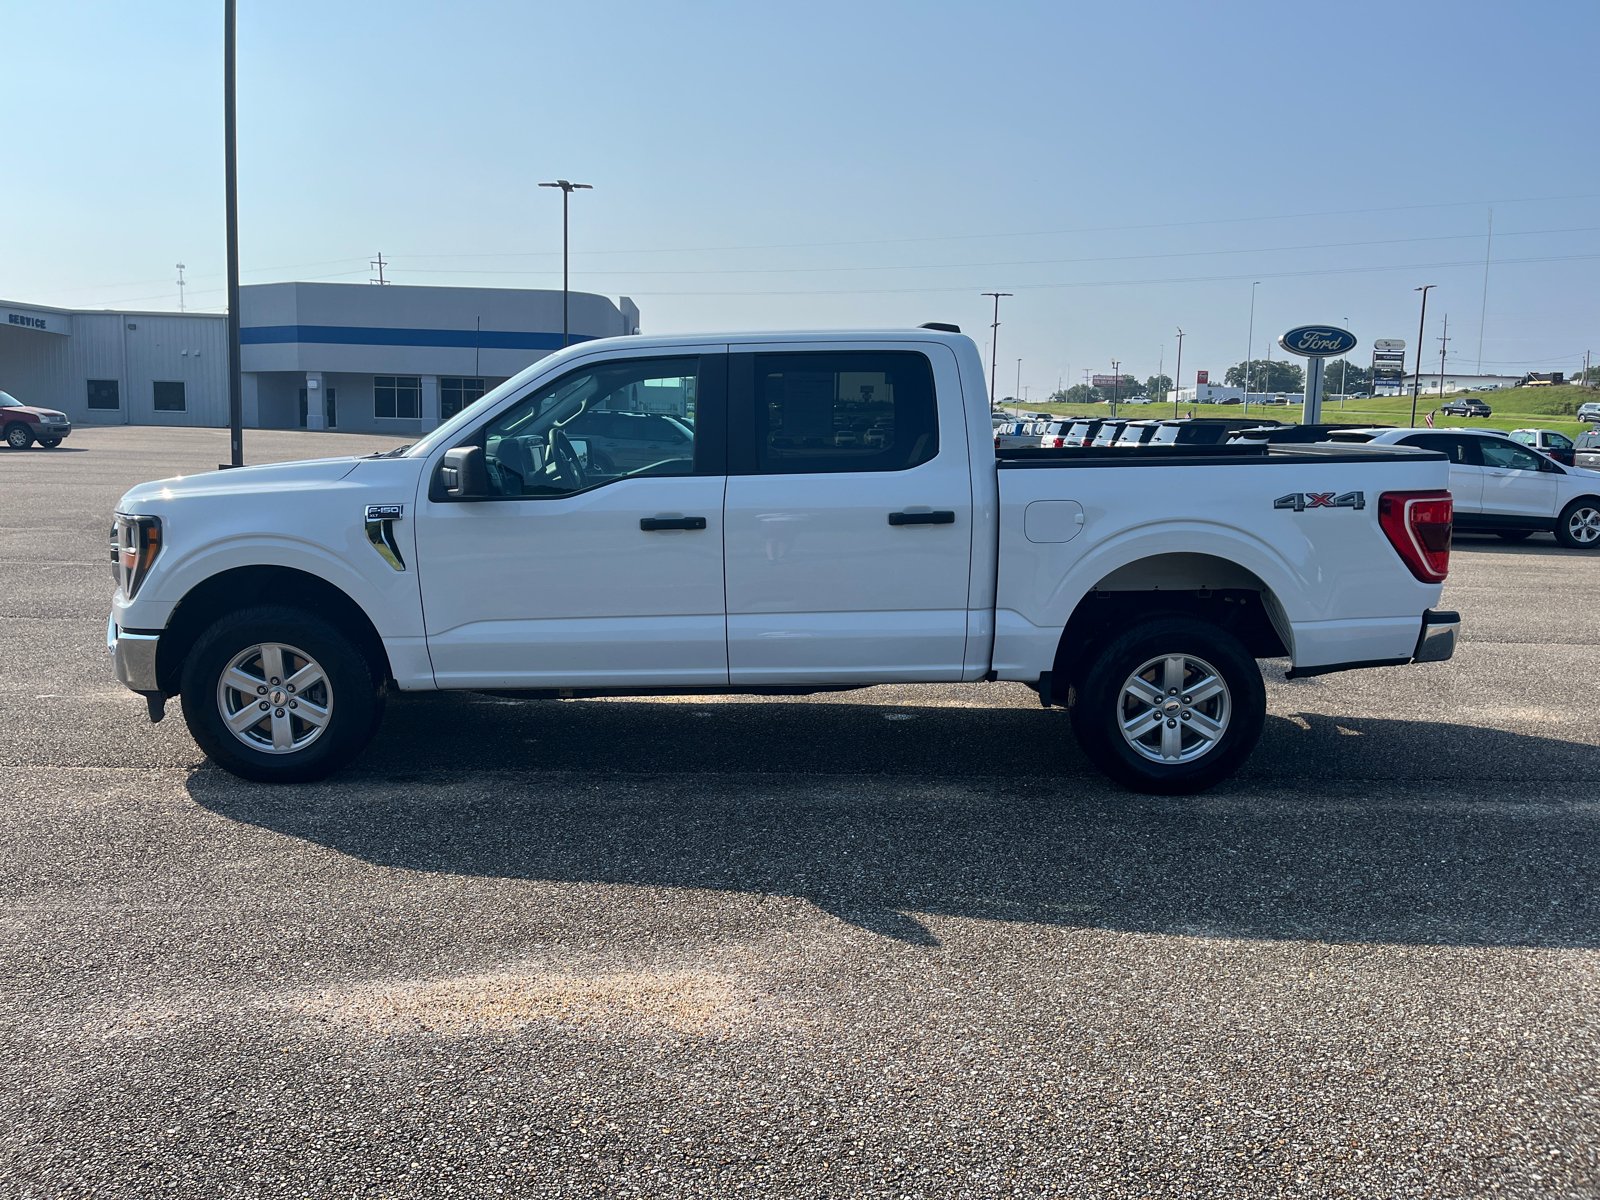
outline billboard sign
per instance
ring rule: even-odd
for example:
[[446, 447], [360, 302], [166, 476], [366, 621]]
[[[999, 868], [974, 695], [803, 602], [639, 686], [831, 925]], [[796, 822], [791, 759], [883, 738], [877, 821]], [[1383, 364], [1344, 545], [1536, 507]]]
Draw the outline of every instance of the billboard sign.
[[1396, 352], [1403, 352], [1406, 348], [1406, 343], [1404, 339], [1376, 339], [1373, 344], [1374, 351], [1387, 353]]
[[1209, 383], [1209, 370], [1199, 370], [1196, 374], [1196, 386], [1203, 386]]

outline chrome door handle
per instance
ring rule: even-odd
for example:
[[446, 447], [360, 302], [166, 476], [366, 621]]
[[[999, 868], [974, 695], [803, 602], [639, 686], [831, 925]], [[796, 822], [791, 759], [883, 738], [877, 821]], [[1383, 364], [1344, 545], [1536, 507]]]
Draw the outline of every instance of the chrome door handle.
[[703, 517], [656, 517], [656, 518], [640, 518], [639, 526], [642, 531], [680, 530], [703, 530], [707, 528], [707, 519]]

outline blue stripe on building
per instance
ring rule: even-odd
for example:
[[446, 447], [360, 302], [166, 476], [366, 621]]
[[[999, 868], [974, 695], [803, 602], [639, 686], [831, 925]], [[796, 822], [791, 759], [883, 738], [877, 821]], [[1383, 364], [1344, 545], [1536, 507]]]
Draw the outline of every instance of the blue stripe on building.
[[[307, 343], [358, 345], [533, 350], [555, 350], [563, 347], [560, 334], [481, 330], [451, 330], [291, 325], [280, 326], [248, 327], [241, 329], [241, 344], [248, 345]], [[574, 333], [569, 340], [573, 343], [594, 339]]]

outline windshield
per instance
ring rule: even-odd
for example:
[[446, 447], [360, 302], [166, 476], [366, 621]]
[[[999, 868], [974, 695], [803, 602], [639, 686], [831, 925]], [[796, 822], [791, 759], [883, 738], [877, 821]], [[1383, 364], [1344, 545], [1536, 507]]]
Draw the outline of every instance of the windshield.
[[0, 407], [19, 407], [23, 406], [21, 402], [7, 392], [0, 391]]

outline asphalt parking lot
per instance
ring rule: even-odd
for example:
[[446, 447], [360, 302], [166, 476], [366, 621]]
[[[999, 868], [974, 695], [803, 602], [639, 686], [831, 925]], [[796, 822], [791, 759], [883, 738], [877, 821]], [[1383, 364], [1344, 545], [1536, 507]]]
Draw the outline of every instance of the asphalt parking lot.
[[[398, 697], [374, 746], [347, 772], [315, 787], [246, 785], [203, 762], [173, 705], [159, 726], [108, 675], [106, 525], [120, 492], [138, 480], [211, 468], [227, 450], [224, 430], [80, 429], [61, 450], [0, 453], [0, 1080], [0, 1194], [21, 1197], [653, 1195], [938, 1196], [1600, 1196], [1600, 905], [1600, 712], [1596, 692], [1600, 560], [1538, 536], [1522, 544], [1458, 539], [1443, 605], [1463, 612], [1464, 640], [1453, 663], [1288, 681], [1269, 666], [1269, 729], [1246, 771], [1206, 796], [1156, 800], [1110, 787], [1079, 756], [1065, 721], [1019, 684], [877, 689], [805, 699], [515, 701], [476, 696]], [[384, 449], [399, 439], [248, 432], [252, 462]]]

